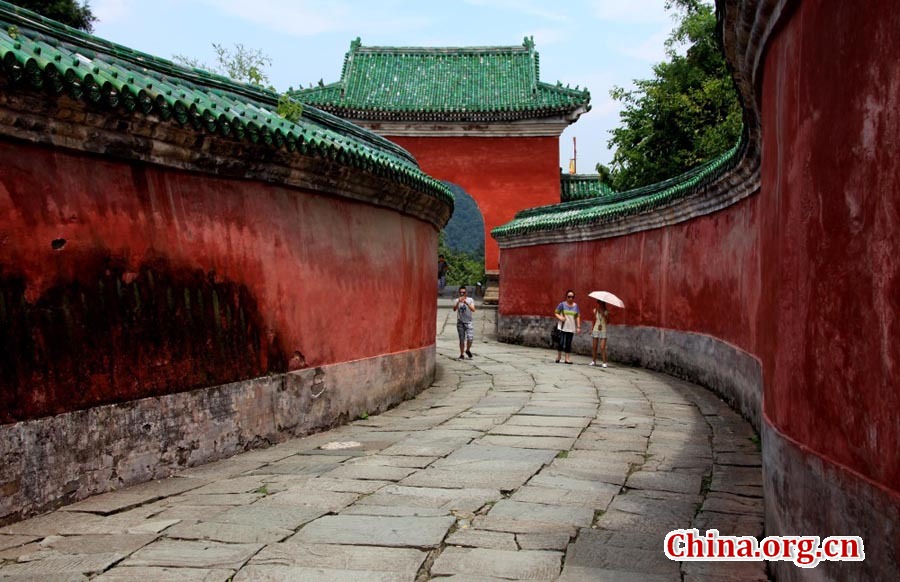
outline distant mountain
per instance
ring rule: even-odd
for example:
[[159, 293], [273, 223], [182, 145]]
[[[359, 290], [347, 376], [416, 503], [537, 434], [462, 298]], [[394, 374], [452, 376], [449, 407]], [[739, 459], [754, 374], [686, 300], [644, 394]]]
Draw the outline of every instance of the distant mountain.
[[455, 196], [455, 207], [453, 215], [444, 230], [446, 243], [448, 247], [454, 250], [478, 255], [483, 257], [485, 248], [484, 221], [480, 211], [473, 198], [466, 193], [461, 187], [448, 182], [444, 182]]

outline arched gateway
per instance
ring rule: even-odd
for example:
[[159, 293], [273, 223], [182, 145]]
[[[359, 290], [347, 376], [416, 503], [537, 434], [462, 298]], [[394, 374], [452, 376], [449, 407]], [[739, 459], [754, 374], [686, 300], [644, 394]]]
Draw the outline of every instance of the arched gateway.
[[[530, 37], [521, 46], [442, 48], [404, 47], [363, 47], [359, 39], [353, 41], [345, 58], [340, 81], [294, 92], [291, 96], [385, 136], [413, 154], [424, 171], [437, 179], [461, 185], [476, 201], [483, 214], [486, 232], [511, 220], [518, 210], [560, 202], [559, 137], [563, 130], [590, 109], [590, 92], [539, 81], [539, 56]], [[499, 265], [499, 249], [495, 240], [486, 236], [485, 268], [496, 276]]]

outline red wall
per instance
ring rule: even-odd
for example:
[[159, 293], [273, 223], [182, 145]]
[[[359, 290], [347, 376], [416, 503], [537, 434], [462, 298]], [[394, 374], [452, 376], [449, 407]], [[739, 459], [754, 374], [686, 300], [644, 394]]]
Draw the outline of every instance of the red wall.
[[438, 232], [432, 225], [387, 209], [267, 183], [218, 178], [138, 163], [130, 163], [0, 140], [0, 423], [27, 419], [95, 405], [219, 384], [299, 367], [328, 364], [424, 347], [435, 343], [434, 252]]
[[585, 296], [591, 289], [602, 288], [618, 293], [628, 305], [625, 311], [614, 310], [612, 323], [670, 328], [715, 336], [758, 356], [763, 364], [765, 420], [831, 464], [847, 466], [900, 498], [900, 262], [900, 175], [896, 144], [900, 143], [900, 13], [887, 1], [862, 3], [802, 3], [769, 46], [764, 70], [762, 184], [760, 193], [723, 211], [666, 228], [590, 242], [504, 249], [501, 264], [501, 315], [549, 315], [568, 287], [575, 289], [584, 308], [592, 304]]
[[772, 423], [800, 443], [897, 491], [900, 480], [900, 162], [897, 155], [900, 134], [900, 14], [892, 1], [802, 3], [768, 49], [763, 90], [763, 200], [768, 210], [759, 228], [767, 234], [762, 253], [768, 258], [764, 284], [768, 291], [762, 309], [771, 316], [761, 324], [768, 341], [761, 351], [765, 361], [765, 411]]
[[560, 202], [559, 143], [556, 137], [397, 137], [387, 135], [388, 138], [413, 154], [424, 172], [440, 180], [452, 182], [460, 186], [476, 201], [484, 218], [485, 228], [485, 266], [489, 271], [499, 268], [499, 248], [489, 232], [495, 227], [510, 221], [518, 210]]

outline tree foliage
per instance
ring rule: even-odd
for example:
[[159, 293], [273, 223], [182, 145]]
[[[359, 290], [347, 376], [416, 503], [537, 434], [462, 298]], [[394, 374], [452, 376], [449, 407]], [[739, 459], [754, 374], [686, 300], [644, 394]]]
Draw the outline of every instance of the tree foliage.
[[455, 250], [449, 247], [445, 240], [445, 234], [442, 230], [439, 236], [438, 250], [439, 254], [443, 254], [450, 267], [447, 277], [447, 284], [452, 285], [474, 285], [479, 282], [485, 283], [484, 255]]
[[653, 79], [635, 81], [636, 88], [630, 91], [616, 86], [611, 91], [611, 96], [625, 105], [620, 114], [621, 126], [613, 130], [609, 145], [616, 150], [612, 161], [613, 187], [620, 191], [645, 185], [673, 177], [723, 152], [734, 145], [740, 135], [742, 119], [741, 107], [717, 37], [715, 12], [712, 6], [699, 0], [668, 0], [666, 6], [677, 14], [678, 24], [666, 42], [667, 61], [653, 66]]
[[14, 0], [14, 4], [30, 10], [48, 18], [55, 20], [74, 28], [89, 32], [93, 32], [93, 24], [97, 19], [92, 12], [88, 1], [80, 2], [76, 0]]
[[[250, 49], [239, 43], [235, 43], [231, 49], [217, 43], [212, 44], [216, 57], [215, 65], [210, 66], [195, 58], [179, 54], [172, 57], [174, 61], [188, 67], [203, 69], [232, 79], [236, 81], [269, 89], [275, 91], [270, 82], [267, 70], [272, 64], [272, 60], [270, 56], [257, 49]], [[302, 104], [291, 99], [283, 93], [279, 98], [277, 112], [282, 117], [295, 123], [302, 115]]]

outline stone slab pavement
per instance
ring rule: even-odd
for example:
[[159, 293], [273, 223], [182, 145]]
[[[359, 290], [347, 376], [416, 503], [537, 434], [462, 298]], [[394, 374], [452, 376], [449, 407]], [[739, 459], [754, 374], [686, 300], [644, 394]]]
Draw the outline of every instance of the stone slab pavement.
[[459, 361], [454, 315], [443, 298], [438, 309], [438, 372], [432, 387], [382, 415], [184, 471], [172, 478], [89, 498], [48, 514], [0, 528], [0, 579], [5, 580], [316, 580], [389, 581], [458, 580], [740, 580], [768, 580], [764, 563], [678, 563], [664, 557], [663, 538], [671, 528], [718, 528], [721, 534], [762, 536], [763, 510], [758, 440], [749, 425], [710, 392], [672, 377], [613, 364], [608, 370], [589, 367], [585, 358], [574, 356], [575, 365], [555, 364], [555, 352], [496, 343], [496, 309], [477, 309], [474, 358]]

